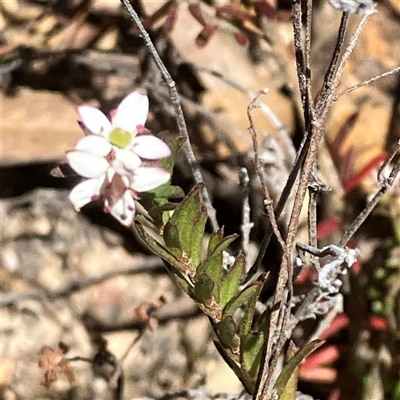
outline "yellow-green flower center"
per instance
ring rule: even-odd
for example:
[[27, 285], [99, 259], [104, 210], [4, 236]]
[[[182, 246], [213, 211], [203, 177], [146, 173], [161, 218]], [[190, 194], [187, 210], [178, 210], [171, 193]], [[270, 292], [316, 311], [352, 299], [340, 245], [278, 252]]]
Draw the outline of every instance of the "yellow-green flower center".
[[116, 146], [120, 148], [124, 148], [128, 146], [131, 142], [132, 138], [132, 134], [129, 132], [117, 127], [112, 130], [110, 134], [110, 138], [109, 139], [111, 144]]

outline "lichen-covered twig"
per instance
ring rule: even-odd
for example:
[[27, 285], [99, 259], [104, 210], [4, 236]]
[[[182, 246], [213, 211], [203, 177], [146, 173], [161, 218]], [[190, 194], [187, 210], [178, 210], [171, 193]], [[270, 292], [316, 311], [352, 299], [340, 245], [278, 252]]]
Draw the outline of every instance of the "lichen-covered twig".
[[239, 177], [240, 185], [242, 189], [243, 202], [242, 209], [242, 222], [241, 226], [242, 238], [242, 250], [244, 255], [247, 256], [249, 251], [250, 233], [254, 225], [250, 218], [251, 214], [251, 210], [249, 200], [249, 187], [250, 179], [246, 168], [242, 167], [239, 172]]

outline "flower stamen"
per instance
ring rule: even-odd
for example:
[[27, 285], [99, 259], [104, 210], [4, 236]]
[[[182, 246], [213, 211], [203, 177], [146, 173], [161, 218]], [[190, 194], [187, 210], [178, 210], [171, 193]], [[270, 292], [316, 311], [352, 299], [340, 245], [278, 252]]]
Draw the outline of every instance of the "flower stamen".
[[133, 137], [137, 135], [133, 134], [121, 128], [117, 127], [116, 127], [110, 132], [110, 136], [109, 139], [111, 144], [117, 147], [122, 148], [126, 148], [131, 142]]

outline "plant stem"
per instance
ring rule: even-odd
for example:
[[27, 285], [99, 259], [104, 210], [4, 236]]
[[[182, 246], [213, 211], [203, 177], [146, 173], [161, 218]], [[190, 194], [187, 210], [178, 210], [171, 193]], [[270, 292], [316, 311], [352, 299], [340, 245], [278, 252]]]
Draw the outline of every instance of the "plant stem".
[[170, 91], [170, 97], [176, 114], [176, 118], [179, 132], [182, 136], [186, 138], [183, 147], [193, 175], [196, 184], [203, 184], [202, 193], [203, 200], [207, 208], [209, 218], [213, 231], [219, 230], [219, 225], [216, 218], [216, 213], [211, 203], [209, 194], [205, 186], [202, 174], [199, 166], [197, 162], [191, 145], [183, 112], [181, 105], [180, 98], [176, 88], [176, 83], [172, 78], [160, 57], [149, 35], [143, 25], [137, 13], [128, 0], [121, 0], [131, 17], [133, 21], [137, 26], [143, 39], [163, 77]]

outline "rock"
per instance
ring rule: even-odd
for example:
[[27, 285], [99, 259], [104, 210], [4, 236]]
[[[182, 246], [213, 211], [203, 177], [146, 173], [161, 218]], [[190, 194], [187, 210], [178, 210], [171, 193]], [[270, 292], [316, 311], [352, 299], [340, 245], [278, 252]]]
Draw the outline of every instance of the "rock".
[[35, 91], [27, 89], [21, 89], [15, 97], [10, 97], [0, 94], [0, 99], [2, 110], [2, 167], [18, 164], [59, 160], [63, 160], [68, 149], [73, 149], [76, 143], [83, 135], [77, 123], [78, 116], [76, 112], [76, 107], [67, 99], [59, 93], [43, 91]]

